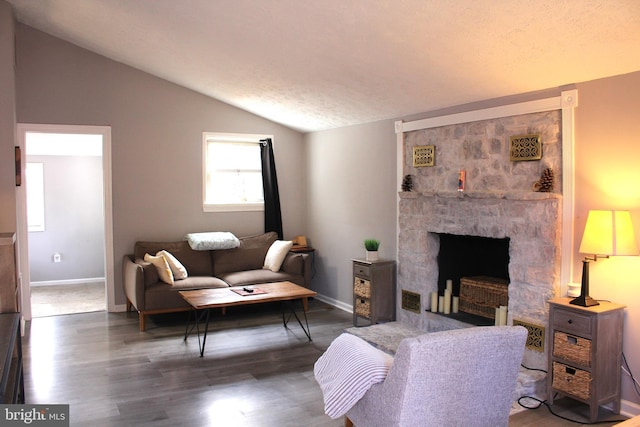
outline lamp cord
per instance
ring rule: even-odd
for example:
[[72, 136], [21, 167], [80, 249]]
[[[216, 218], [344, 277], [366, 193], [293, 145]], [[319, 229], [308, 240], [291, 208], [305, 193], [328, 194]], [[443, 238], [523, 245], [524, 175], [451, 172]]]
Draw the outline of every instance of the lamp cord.
[[622, 358], [623, 364], [622, 369], [625, 373], [629, 375], [632, 381], [634, 388], [635, 392], [640, 396], [640, 385], [634, 376], [628, 363], [625, 355], [623, 351], [622, 354]]
[[[576, 424], [585, 425], [589, 425], [608, 424], [626, 421], [626, 419], [600, 421], [591, 423], [589, 422], [575, 420], [558, 414], [555, 412], [553, 410], [546, 400], [541, 400], [535, 397], [529, 396], [521, 396], [516, 402], [522, 407], [529, 410], [536, 410], [543, 406], [545, 406], [550, 413], [556, 417]], [[529, 406], [525, 405], [522, 401], [524, 399], [530, 399], [539, 403], [537, 406]]]

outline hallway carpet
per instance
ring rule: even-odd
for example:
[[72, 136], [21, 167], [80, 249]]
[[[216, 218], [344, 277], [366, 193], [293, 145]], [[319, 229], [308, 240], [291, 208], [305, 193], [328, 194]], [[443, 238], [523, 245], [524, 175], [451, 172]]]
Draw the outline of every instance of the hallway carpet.
[[93, 282], [88, 283], [65, 285], [31, 286], [32, 318], [68, 314], [85, 313], [106, 310], [105, 284]]

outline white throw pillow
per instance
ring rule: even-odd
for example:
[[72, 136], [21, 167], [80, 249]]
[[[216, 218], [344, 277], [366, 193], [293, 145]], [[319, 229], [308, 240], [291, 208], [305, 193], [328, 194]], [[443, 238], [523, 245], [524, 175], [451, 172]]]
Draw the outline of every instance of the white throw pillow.
[[173, 275], [174, 280], [180, 280], [188, 278], [188, 273], [185, 267], [180, 263], [178, 259], [169, 252], [165, 250], [162, 250], [158, 252], [157, 251], [156, 256], [164, 256], [170, 268]]
[[293, 241], [286, 241], [276, 240], [270, 247], [266, 255], [264, 264], [263, 269], [268, 269], [274, 272], [279, 271], [284, 260], [287, 254], [293, 245]]
[[153, 256], [147, 253], [146, 253], [144, 257], [144, 261], [151, 263], [156, 267], [159, 276], [162, 281], [171, 285], [175, 284], [172, 272], [167, 261], [165, 257], [161, 256]]

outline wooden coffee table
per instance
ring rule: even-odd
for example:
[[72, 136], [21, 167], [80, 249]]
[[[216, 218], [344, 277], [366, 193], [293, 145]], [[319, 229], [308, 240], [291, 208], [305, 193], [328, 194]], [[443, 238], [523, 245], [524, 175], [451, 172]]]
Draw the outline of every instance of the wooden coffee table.
[[[288, 317], [285, 316], [284, 306], [282, 313], [283, 324], [285, 328], [293, 315], [311, 342], [311, 338], [306, 313], [308, 306], [308, 298], [315, 297], [317, 293], [288, 281], [246, 286], [180, 291], [179, 294], [192, 306], [196, 323], [190, 327], [190, 314], [184, 339], [185, 341], [195, 327], [197, 331], [200, 353], [200, 357], [203, 357], [208, 329], [211, 309], [262, 303], [282, 301], [292, 301], [291, 310]], [[301, 301], [306, 329], [295, 311], [295, 301]], [[205, 316], [205, 326], [201, 343], [199, 325]]]

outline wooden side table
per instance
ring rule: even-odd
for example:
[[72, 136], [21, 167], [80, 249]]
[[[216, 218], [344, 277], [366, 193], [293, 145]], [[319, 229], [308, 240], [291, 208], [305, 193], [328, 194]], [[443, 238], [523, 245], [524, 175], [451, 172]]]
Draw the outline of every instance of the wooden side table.
[[583, 307], [569, 304], [572, 298], [556, 298], [549, 301], [550, 307], [549, 323], [551, 332], [549, 336], [551, 353], [549, 357], [549, 368], [547, 382], [548, 398], [549, 404], [553, 404], [554, 394], [557, 393], [588, 404], [590, 408], [590, 421], [594, 423], [597, 419], [599, 406], [611, 402], [616, 415], [620, 412], [622, 338], [624, 305], [601, 301], [599, 306]]
[[380, 321], [390, 321], [395, 320], [396, 267], [395, 261], [391, 260], [385, 260], [369, 261], [358, 259], [353, 259], [353, 316], [354, 326], [358, 326], [358, 318], [360, 317], [369, 320], [370, 324], [374, 324]]

